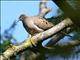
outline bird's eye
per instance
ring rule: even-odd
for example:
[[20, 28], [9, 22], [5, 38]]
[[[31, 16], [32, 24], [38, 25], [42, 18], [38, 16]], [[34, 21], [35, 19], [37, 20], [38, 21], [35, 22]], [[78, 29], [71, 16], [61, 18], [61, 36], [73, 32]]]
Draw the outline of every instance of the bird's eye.
[[19, 18], [20, 21], [24, 20], [27, 16], [22, 14]]

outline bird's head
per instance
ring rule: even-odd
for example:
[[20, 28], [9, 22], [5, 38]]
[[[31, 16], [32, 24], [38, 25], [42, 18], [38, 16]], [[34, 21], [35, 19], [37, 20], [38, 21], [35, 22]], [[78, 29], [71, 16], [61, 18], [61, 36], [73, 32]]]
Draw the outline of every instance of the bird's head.
[[21, 21], [25, 20], [28, 16], [25, 15], [25, 14], [21, 14], [23, 15], [20, 15], [19, 20]]

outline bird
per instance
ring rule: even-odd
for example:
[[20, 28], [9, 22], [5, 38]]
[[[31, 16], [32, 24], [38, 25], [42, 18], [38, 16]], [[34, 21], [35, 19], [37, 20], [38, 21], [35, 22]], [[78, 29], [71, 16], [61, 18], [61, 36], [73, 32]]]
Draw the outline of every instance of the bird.
[[20, 22], [21, 20], [25, 29], [30, 35], [34, 35], [47, 30], [54, 26], [53, 23], [50, 22], [45, 19], [38, 16], [33, 16], [29, 17], [31, 16], [26, 16], [25, 14], [21, 14], [19, 18]]

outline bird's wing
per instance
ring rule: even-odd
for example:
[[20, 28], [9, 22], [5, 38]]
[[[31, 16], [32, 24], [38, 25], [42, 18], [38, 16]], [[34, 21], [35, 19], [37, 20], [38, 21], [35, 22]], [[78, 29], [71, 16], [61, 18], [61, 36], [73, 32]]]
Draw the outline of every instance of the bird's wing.
[[54, 26], [53, 24], [44, 19], [36, 18], [34, 20], [34, 24], [38, 26], [40, 28], [44, 30], [46, 30]]

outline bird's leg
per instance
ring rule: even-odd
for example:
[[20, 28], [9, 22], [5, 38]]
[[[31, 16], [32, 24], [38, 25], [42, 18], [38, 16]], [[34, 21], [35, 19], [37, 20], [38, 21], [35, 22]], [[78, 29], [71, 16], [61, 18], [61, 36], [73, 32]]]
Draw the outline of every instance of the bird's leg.
[[28, 36], [30, 40], [32, 47], [36, 47], [36, 41], [33, 41], [32, 37], [33, 36], [29, 34]]

